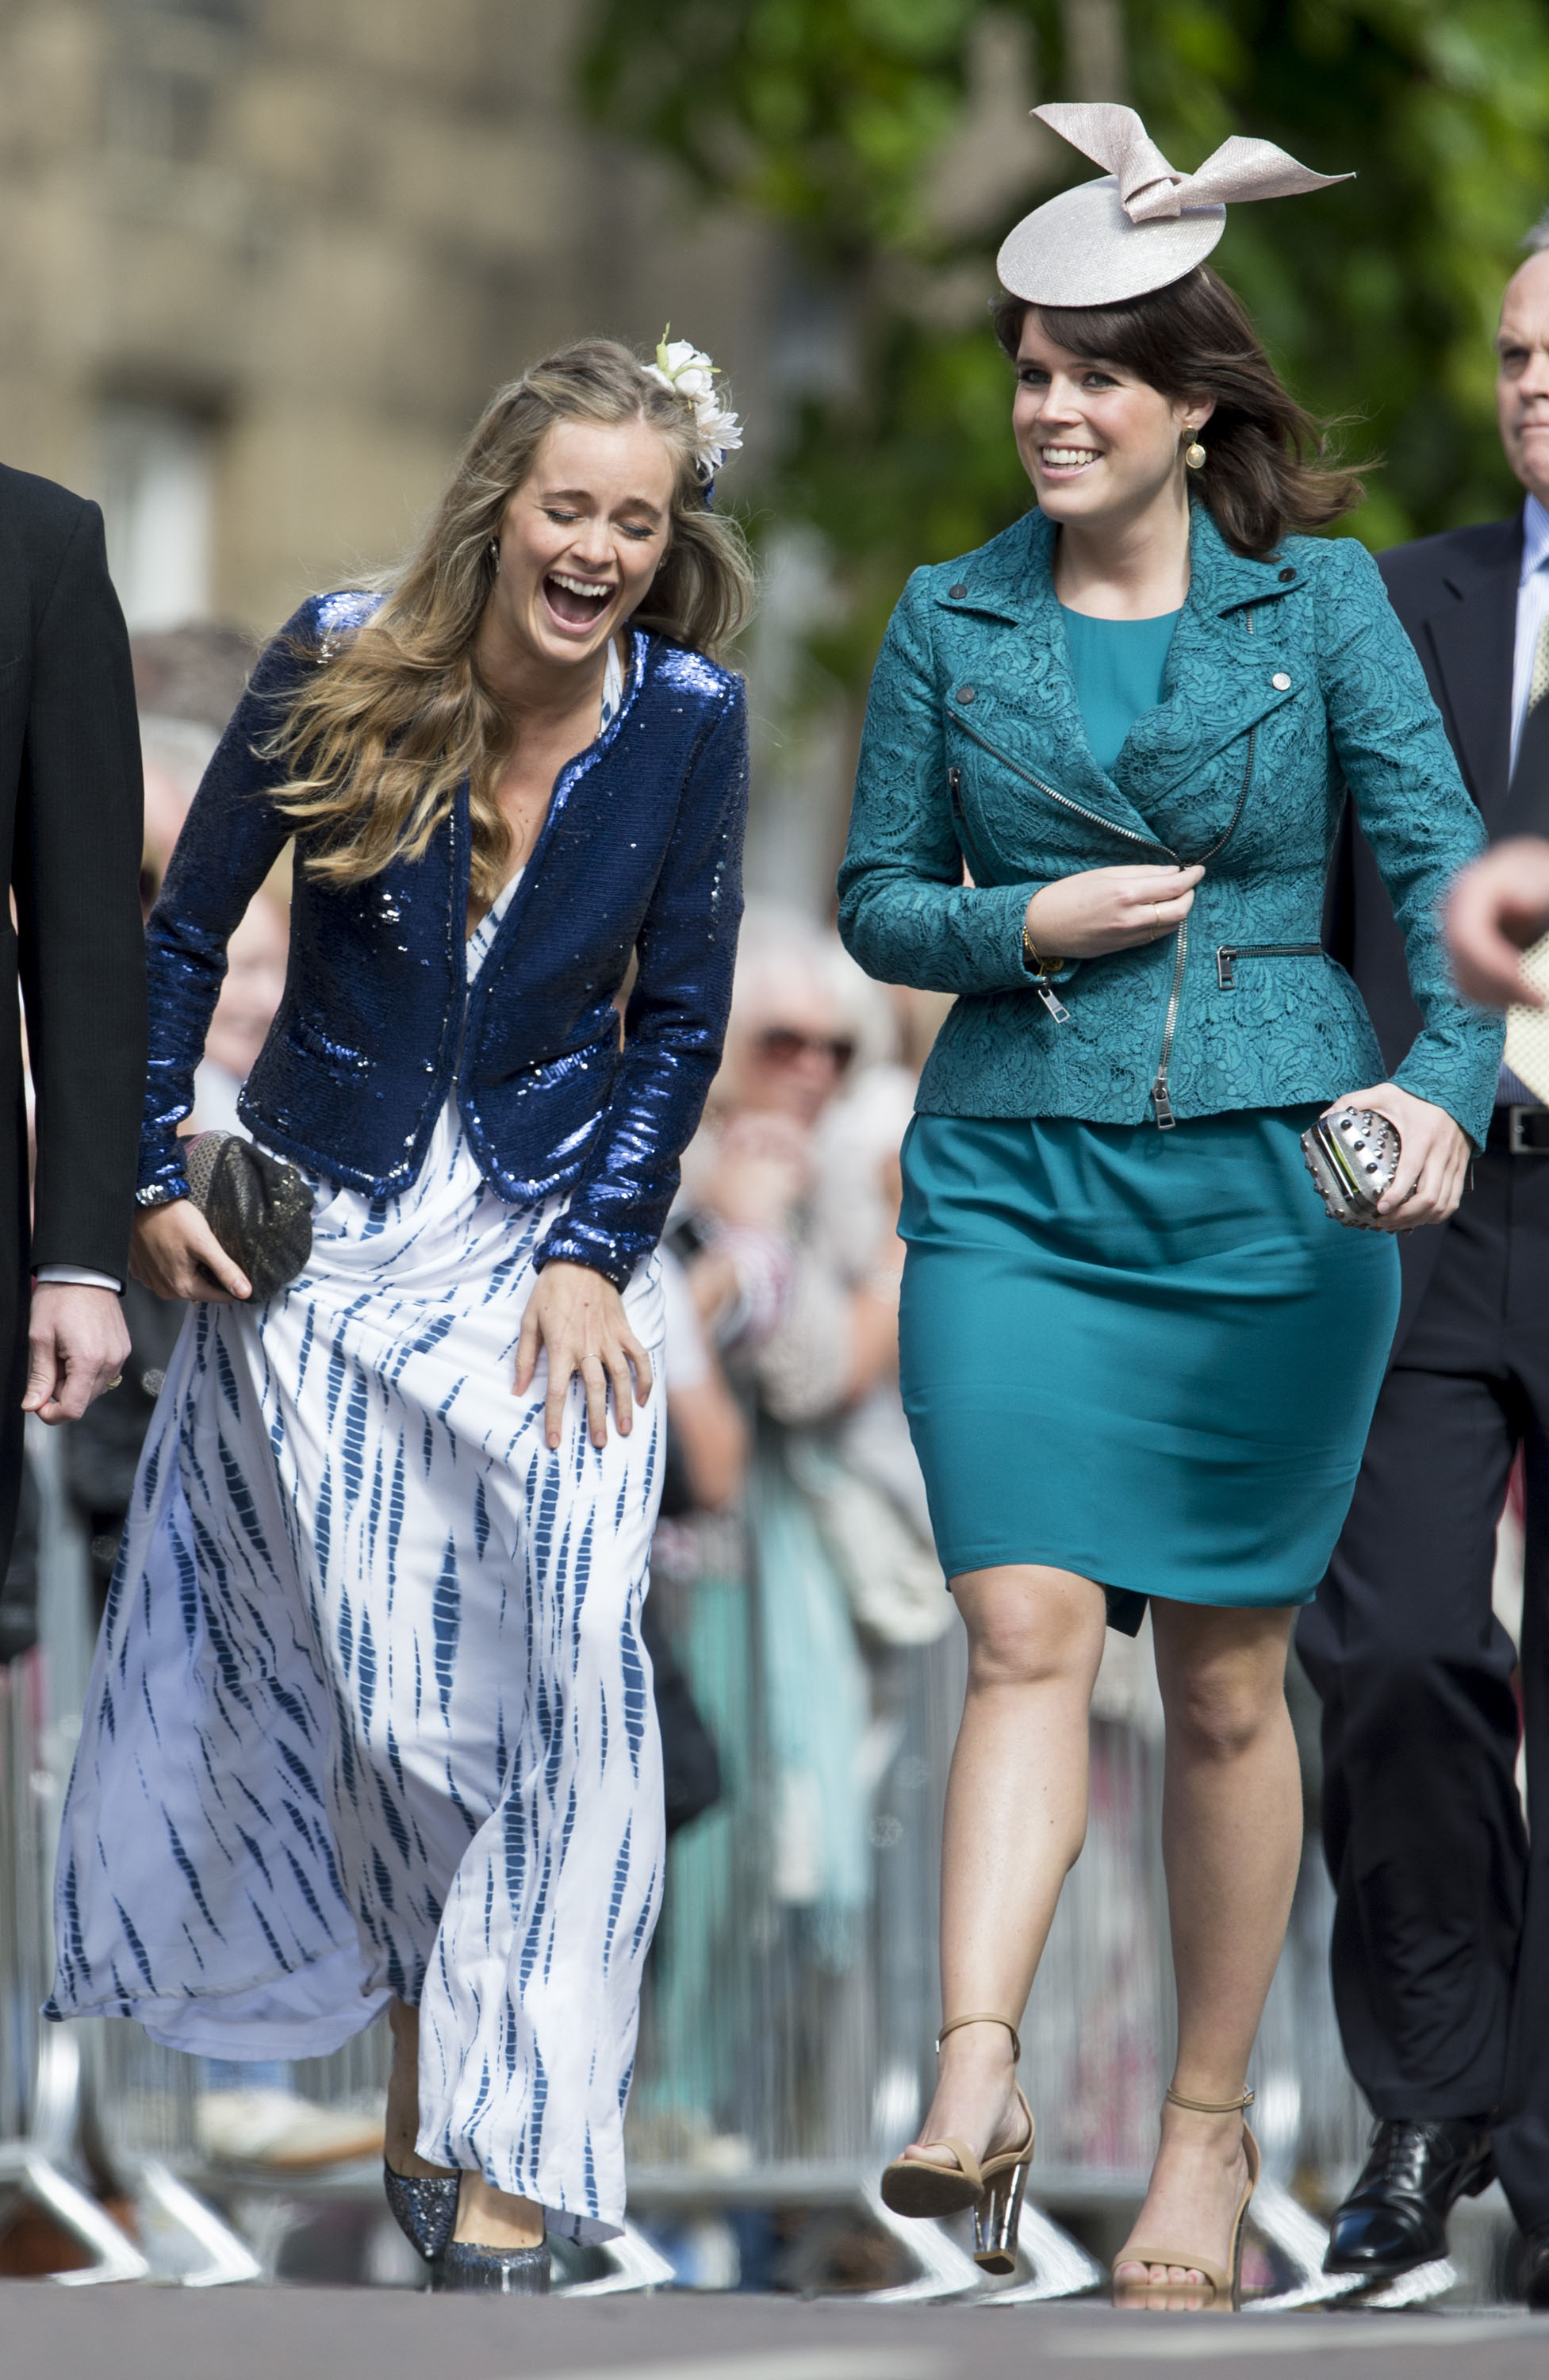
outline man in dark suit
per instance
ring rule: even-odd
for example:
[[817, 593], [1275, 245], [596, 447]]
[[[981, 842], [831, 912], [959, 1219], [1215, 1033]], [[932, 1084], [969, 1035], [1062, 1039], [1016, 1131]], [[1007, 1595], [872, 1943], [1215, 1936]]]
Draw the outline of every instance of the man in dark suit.
[[[1303, 1613], [1297, 1645], [1324, 1704], [1324, 1841], [1337, 1892], [1332, 1974], [1346, 2055], [1379, 2120], [1366, 2168], [1333, 2219], [1327, 2269], [1382, 2279], [1444, 2254], [1451, 2205], [1498, 2173], [1527, 2241], [1522, 2282], [1530, 2302], [1549, 2306], [1549, 1112], [1504, 1070], [1488, 1143], [1456, 1217], [1402, 1241], [1403, 1294], [1395, 1346], [1348, 1523], [1316, 1602]], [[1391, 550], [1380, 562], [1391, 599], [1417, 650], [1491, 842], [1549, 826], [1549, 243], [1507, 285], [1498, 335], [1498, 413], [1504, 448], [1527, 500], [1509, 518]], [[1331, 891], [1331, 945], [1361, 984], [1391, 1068], [1418, 1028], [1396, 926], [1372, 856], [1349, 821]], [[1525, 1448], [1527, 1563], [1520, 1667], [1530, 1805], [1539, 1814], [1531, 1849], [1515, 1775], [1519, 1732], [1516, 1651], [1491, 1608], [1495, 1532], [1514, 1457]]]
[[16, 925], [0, 924], [0, 1011], [17, 1018], [19, 977], [36, 1105], [34, 1184], [30, 1206], [20, 1023], [0, 1029], [0, 1109], [11, 1144], [0, 1174], [0, 1576], [9, 1556], [20, 1481], [24, 1409], [51, 1423], [77, 1417], [119, 1371], [129, 1349], [118, 1297], [127, 1273], [139, 1124], [145, 1087], [145, 1008], [139, 875], [142, 835], [139, 752], [127, 637], [108, 573], [100, 510], [47, 480], [0, 467], [0, 846], [8, 849]]

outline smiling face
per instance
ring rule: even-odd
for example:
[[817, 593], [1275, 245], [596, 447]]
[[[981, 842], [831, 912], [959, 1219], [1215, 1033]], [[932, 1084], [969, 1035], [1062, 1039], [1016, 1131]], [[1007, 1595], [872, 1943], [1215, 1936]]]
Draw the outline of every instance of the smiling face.
[[1496, 343], [1498, 360], [1496, 393], [1499, 431], [1507, 461], [1522, 486], [1549, 504], [1549, 251], [1531, 257], [1507, 285]]
[[1017, 387], [1012, 417], [1018, 450], [1042, 509], [1057, 522], [1095, 525], [1139, 517], [1158, 501], [1181, 499], [1184, 448], [1214, 409], [1208, 399], [1170, 399], [1117, 362], [1095, 361], [1057, 345], [1044, 330], [1037, 309], [1028, 308], [1016, 356]]
[[643, 601], [668, 548], [677, 465], [673, 452], [658, 430], [639, 419], [615, 424], [563, 419], [546, 433], [528, 475], [508, 501], [499, 533], [499, 570], [490, 591], [481, 643], [501, 645], [513, 661], [570, 667], [587, 663]]

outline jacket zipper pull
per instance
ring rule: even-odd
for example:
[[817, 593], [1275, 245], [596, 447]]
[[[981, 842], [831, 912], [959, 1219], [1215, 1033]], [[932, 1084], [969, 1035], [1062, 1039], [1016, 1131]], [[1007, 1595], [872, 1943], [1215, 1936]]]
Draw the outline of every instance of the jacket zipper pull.
[[1043, 984], [1038, 984], [1034, 986], [1038, 997], [1046, 1007], [1054, 1022], [1059, 1025], [1069, 1020], [1069, 1013], [1050, 988]]
[[1166, 1084], [1159, 1080], [1153, 1086], [1153, 1095], [1156, 1125], [1159, 1130], [1169, 1130], [1174, 1128], [1176, 1120], [1171, 1107], [1169, 1095]]

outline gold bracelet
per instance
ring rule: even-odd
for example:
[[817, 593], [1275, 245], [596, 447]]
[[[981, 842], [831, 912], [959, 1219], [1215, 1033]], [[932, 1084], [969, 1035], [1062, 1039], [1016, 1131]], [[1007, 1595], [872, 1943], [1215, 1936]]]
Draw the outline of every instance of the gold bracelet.
[[1023, 937], [1023, 952], [1024, 962], [1036, 980], [1043, 981], [1062, 969], [1066, 963], [1061, 957], [1040, 954], [1024, 923]]

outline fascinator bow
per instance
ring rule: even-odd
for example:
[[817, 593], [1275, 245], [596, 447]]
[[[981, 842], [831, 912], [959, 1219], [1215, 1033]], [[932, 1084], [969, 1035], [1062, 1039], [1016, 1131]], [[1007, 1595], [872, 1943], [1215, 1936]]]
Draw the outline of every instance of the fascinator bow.
[[1137, 112], [1126, 106], [1108, 103], [1048, 103], [1031, 112], [1117, 178], [1123, 209], [1133, 225], [1177, 218], [1185, 211], [1313, 191], [1355, 176], [1315, 173], [1268, 140], [1232, 135], [1192, 176], [1173, 169], [1149, 136]]
[[1107, 171], [1103, 177], [1062, 192], [1023, 219], [1007, 237], [998, 260], [998, 274], [1007, 290], [1035, 304], [1077, 308], [1110, 304], [1166, 286], [1203, 261], [1222, 237], [1228, 203], [1316, 191], [1354, 176], [1316, 173], [1268, 140], [1232, 135], [1192, 174], [1180, 174], [1168, 163], [1133, 109], [1114, 103], [1047, 103], [1031, 113]]

